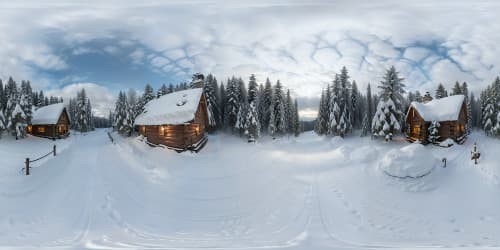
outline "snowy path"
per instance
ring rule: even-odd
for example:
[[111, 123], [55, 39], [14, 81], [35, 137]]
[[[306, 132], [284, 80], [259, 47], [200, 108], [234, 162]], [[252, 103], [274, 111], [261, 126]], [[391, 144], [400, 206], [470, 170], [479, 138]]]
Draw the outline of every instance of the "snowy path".
[[[297, 140], [265, 141], [255, 145], [244, 144], [237, 138], [223, 136], [211, 137], [208, 146], [198, 154], [181, 154], [147, 146], [137, 140], [117, 138], [117, 145], [110, 144], [104, 130], [83, 135], [78, 135], [59, 142], [61, 150], [57, 157], [46, 160], [28, 177], [16, 173], [18, 165], [5, 160], [0, 168], [2, 189], [0, 193], [0, 247], [17, 246], [37, 248], [171, 248], [259, 249], [266, 248], [318, 249], [400, 248], [423, 247], [500, 247], [500, 198], [499, 168], [491, 157], [500, 147], [499, 141], [485, 140], [481, 148], [484, 158], [479, 168], [471, 165], [468, 158], [472, 142], [446, 149], [427, 146], [429, 153], [448, 158], [448, 169], [436, 168], [431, 175], [415, 180], [402, 180], [388, 177], [377, 168], [378, 160], [387, 149], [406, 145], [398, 142], [386, 144], [364, 138], [334, 139], [329, 141], [307, 133]], [[32, 151], [44, 149], [52, 142], [34, 140], [19, 143], [19, 148], [34, 144]], [[26, 157], [13, 148], [13, 159]], [[10, 149], [0, 145], [3, 153]]]

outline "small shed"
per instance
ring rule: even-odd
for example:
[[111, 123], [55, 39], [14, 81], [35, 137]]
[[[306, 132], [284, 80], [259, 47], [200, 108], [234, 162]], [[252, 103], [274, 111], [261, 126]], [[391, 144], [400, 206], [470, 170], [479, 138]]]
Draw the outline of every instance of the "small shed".
[[445, 97], [440, 99], [428, 100], [424, 103], [412, 102], [407, 113], [406, 118], [407, 131], [406, 132], [408, 140], [412, 142], [418, 140], [427, 144], [427, 140], [429, 133], [428, 129], [432, 121], [439, 121], [439, 142], [448, 139], [452, 139], [460, 143], [466, 138], [466, 126], [468, 118], [467, 109], [464, 95], [455, 95], [453, 96]]
[[33, 114], [31, 122], [27, 128], [27, 133], [36, 136], [54, 139], [66, 137], [69, 135], [69, 128], [70, 122], [68, 114], [65, 107], [63, 103], [57, 103], [38, 108]]
[[195, 88], [186, 90], [170, 93], [153, 100], [146, 104], [144, 111], [136, 118], [135, 123], [140, 135], [144, 136], [149, 144], [158, 145], [163, 145], [169, 148], [179, 151], [189, 150], [196, 151], [200, 150], [207, 143], [206, 129], [208, 122], [208, 116], [206, 100], [202, 88]]

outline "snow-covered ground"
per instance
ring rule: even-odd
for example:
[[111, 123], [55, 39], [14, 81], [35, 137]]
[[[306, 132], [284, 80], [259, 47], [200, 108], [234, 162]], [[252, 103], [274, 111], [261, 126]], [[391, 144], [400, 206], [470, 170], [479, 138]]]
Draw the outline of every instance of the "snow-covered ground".
[[[57, 141], [58, 157], [49, 157], [35, 167], [29, 177], [20, 173], [25, 157], [35, 157], [51, 150], [54, 141], [32, 137], [17, 141], [5, 137], [0, 140], [0, 247], [49, 248], [205, 248], [259, 249], [264, 248], [325, 249], [456, 247], [475, 249], [500, 246], [500, 141], [474, 133], [465, 144], [446, 148], [427, 146], [423, 149], [437, 159], [447, 158], [447, 168], [435, 167], [431, 173], [421, 178], [394, 178], [385, 174], [380, 165], [389, 150], [408, 146], [406, 141], [386, 143], [358, 137], [326, 139], [307, 133], [295, 138], [272, 141], [266, 139], [254, 145], [227, 135], [210, 136], [208, 144], [199, 154], [189, 153], [180, 154], [160, 148], [152, 148], [135, 139], [115, 136], [117, 143], [112, 145], [103, 129], [84, 135], [73, 135], [67, 139]], [[481, 159], [476, 167], [469, 158], [474, 140], [478, 142]]]

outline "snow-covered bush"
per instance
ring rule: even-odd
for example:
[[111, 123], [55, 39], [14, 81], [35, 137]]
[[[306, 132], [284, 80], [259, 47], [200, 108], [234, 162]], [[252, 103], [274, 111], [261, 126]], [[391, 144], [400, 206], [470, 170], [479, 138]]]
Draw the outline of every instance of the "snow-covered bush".
[[391, 176], [403, 178], [410, 177], [415, 178], [424, 176], [430, 173], [435, 166], [439, 166], [440, 162], [431, 154], [427, 152], [422, 144], [414, 143], [399, 149], [393, 149], [386, 153], [379, 165], [379, 168], [387, 174]]
[[437, 121], [432, 121], [431, 124], [428, 129], [429, 133], [428, 141], [431, 143], [436, 144], [438, 141], [440, 137], [439, 135], [439, 131], [440, 123]]
[[441, 146], [444, 147], [449, 147], [454, 145], [456, 143], [451, 139], [449, 138], [445, 140], [438, 144]]

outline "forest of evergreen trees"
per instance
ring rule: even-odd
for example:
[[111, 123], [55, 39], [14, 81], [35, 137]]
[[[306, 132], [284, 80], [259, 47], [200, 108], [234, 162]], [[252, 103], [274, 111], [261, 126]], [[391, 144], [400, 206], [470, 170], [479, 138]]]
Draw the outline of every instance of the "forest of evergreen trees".
[[[333, 78], [332, 82], [322, 91], [318, 114], [314, 127], [317, 134], [342, 137], [352, 134], [354, 130], [359, 130], [363, 136], [381, 137], [391, 141], [393, 134], [405, 131], [405, 114], [411, 102], [422, 102], [423, 98], [431, 93], [427, 92], [423, 95], [418, 91], [408, 93], [394, 66], [387, 70], [382, 80], [377, 86], [379, 94], [373, 94], [371, 84], [367, 85], [366, 93], [362, 94], [358, 89], [356, 81], [351, 80], [347, 68], [343, 67]], [[206, 97], [209, 115], [209, 131], [227, 131], [247, 138], [251, 143], [264, 134], [272, 137], [290, 135], [298, 136], [302, 128], [299, 118], [297, 101], [291, 97], [290, 90], [285, 89], [279, 80], [274, 84], [268, 79], [263, 83], [258, 83], [254, 75], [250, 76], [247, 84], [242, 78], [232, 77], [225, 82], [220, 82], [211, 74], [204, 78], [203, 88]], [[181, 83], [176, 85], [163, 85], [155, 92], [151, 85], [146, 85], [143, 94], [139, 96], [134, 89], [119, 93], [114, 110], [107, 118], [93, 116], [91, 102], [84, 89], [80, 90], [74, 98], [70, 98], [67, 107], [73, 130], [84, 132], [99, 128], [112, 126], [123, 135], [130, 136], [134, 134], [134, 119], [144, 111], [144, 106], [150, 101], [169, 93], [192, 88], [191, 84]], [[0, 79], [0, 135], [5, 132], [17, 138], [22, 138], [35, 110], [46, 105], [63, 102], [62, 97], [45, 96], [43, 91], [33, 91], [29, 81], [23, 81], [19, 84], [11, 78], [4, 84]], [[483, 129], [486, 135], [500, 137], [500, 78], [498, 77], [481, 92], [479, 98], [468, 90], [468, 84], [456, 82], [451, 90], [447, 90], [443, 84], [438, 84], [434, 93], [434, 98], [441, 98], [451, 95], [463, 94], [466, 98], [469, 120], [466, 128], [468, 132], [475, 128]]]
[[56, 103], [63, 102], [62, 98], [44, 95], [43, 91], [37, 92], [32, 90], [30, 81], [23, 81], [19, 84], [10, 77], [4, 87], [3, 83], [0, 79], [0, 137], [5, 130], [10, 135], [14, 136], [16, 139], [25, 137], [27, 124], [31, 121], [33, 113], [37, 108]]
[[[350, 81], [347, 68], [343, 67], [340, 73], [336, 74], [332, 82], [323, 90], [320, 101], [318, 116], [316, 120], [315, 131], [318, 135], [345, 136], [352, 133], [353, 129], [361, 129], [361, 136], [381, 137], [387, 140], [392, 140], [393, 134], [405, 131], [405, 116], [411, 102], [422, 102], [424, 97], [419, 91], [411, 92], [406, 92], [403, 80], [393, 66], [387, 70], [382, 81], [378, 84], [379, 94], [372, 94], [371, 84], [368, 84], [365, 96], [359, 92], [355, 81]], [[469, 134], [475, 127], [484, 130], [487, 135], [500, 137], [500, 78], [497, 77], [494, 82], [481, 92], [479, 99], [469, 91], [467, 83], [456, 82], [449, 93], [442, 83], [438, 85], [433, 96], [438, 99], [452, 95], [461, 94], [465, 96], [469, 118], [466, 129]], [[424, 96], [432, 94], [426, 92]]]
[[[30, 81], [23, 81], [19, 84], [10, 77], [5, 85], [0, 79], [0, 137], [5, 131], [17, 139], [26, 137], [26, 127], [31, 121], [33, 114], [37, 109], [51, 104], [62, 103], [63, 97], [45, 96], [43, 91], [33, 91], [31, 85]], [[96, 127], [110, 127], [110, 123], [107, 118], [98, 118], [98, 124], [95, 123], [95, 118], [92, 113], [91, 103], [89, 98], [87, 97], [84, 88], [78, 92], [76, 97], [70, 99], [67, 109], [71, 122], [71, 129], [83, 132], [91, 131]]]
[[[209, 132], [224, 130], [242, 136], [246, 136], [251, 143], [264, 134], [274, 137], [288, 135], [298, 136], [300, 132], [300, 127], [297, 101], [292, 98], [289, 90], [285, 90], [279, 79], [273, 86], [270, 80], [266, 79], [265, 83], [258, 83], [254, 75], [250, 76], [248, 84], [241, 78], [232, 77], [224, 83], [217, 80], [215, 76], [211, 74], [204, 78], [203, 88], [207, 102], [209, 117]], [[135, 90], [131, 89], [126, 92], [119, 93], [114, 112], [109, 116], [113, 121], [113, 127], [123, 135], [128, 136], [132, 135], [134, 131], [134, 121], [137, 116], [144, 111], [145, 104], [150, 101], [172, 92], [190, 88], [192, 84], [182, 83], [175, 86], [161, 86], [156, 93], [150, 85], [146, 85], [142, 96], [138, 96]], [[200, 77], [197, 73], [193, 78]]]

